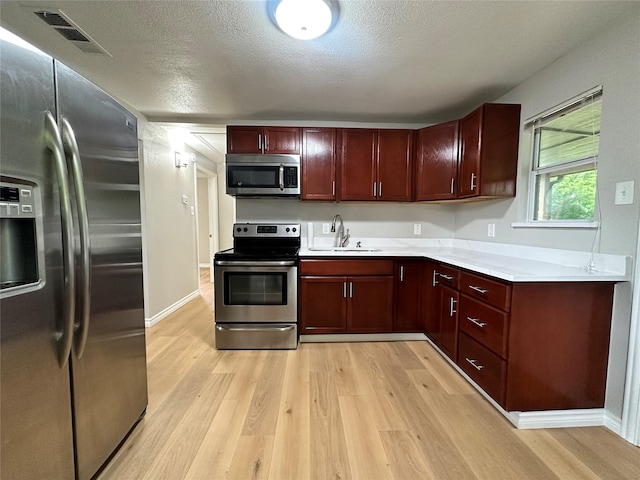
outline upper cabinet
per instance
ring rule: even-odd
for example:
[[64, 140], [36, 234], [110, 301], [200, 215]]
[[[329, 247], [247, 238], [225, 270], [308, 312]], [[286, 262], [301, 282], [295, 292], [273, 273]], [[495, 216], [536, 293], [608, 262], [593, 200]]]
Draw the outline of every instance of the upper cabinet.
[[377, 201], [411, 201], [411, 196], [412, 146], [413, 130], [395, 130], [358, 129], [341, 129], [340, 164], [340, 200]]
[[300, 128], [296, 127], [285, 127], [271, 126], [267, 127], [255, 126], [227, 126], [227, 153], [232, 154], [300, 154]]
[[457, 194], [458, 198], [475, 197], [515, 197], [520, 121], [520, 104], [493, 104], [487, 103], [460, 120], [460, 162], [458, 172], [458, 185]]
[[415, 200], [419, 201], [432, 200], [455, 199], [457, 197], [456, 193], [458, 170], [459, 146], [459, 122], [458, 120], [436, 125], [418, 130], [416, 144], [416, 167]]
[[335, 128], [302, 128], [302, 146], [301, 165], [302, 171], [301, 200], [307, 200], [331, 201], [336, 200], [336, 166], [337, 132]]

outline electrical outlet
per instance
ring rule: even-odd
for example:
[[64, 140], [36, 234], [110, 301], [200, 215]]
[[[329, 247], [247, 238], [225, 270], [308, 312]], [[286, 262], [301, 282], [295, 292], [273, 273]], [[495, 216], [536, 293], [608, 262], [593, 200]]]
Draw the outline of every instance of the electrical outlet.
[[493, 223], [489, 223], [487, 233], [488, 237], [495, 237], [495, 224]]
[[328, 223], [323, 223], [322, 226], [322, 233], [324, 234], [328, 234], [330, 233], [331, 225]]
[[620, 182], [616, 183], [615, 198], [615, 205], [622, 205], [633, 204], [634, 190], [634, 181], [627, 181], [625, 182]]
[[413, 231], [414, 235], [420, 235], [421, 233], [421, 224], [417, 223], [413, 225], [415, 226], [414, 227]]

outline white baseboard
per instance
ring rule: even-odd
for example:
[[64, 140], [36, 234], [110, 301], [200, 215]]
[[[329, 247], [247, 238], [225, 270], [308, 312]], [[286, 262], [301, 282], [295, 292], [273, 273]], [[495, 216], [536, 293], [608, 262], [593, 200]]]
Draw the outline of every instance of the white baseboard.
[[300, 335], [299, 340], [300, 343], [313, 343], [364, 342], [387, 341], [409, 341], [418, 340], [423, 341], [427, 338], [424, 334], [418, 333], [386, 333], [384, 334], [329, 334], [307, 335]]
[[145, 318], [145, 327], [149, 328], [156, 324], [192, 300], [198, 297], [200, 291], [196, 290], [176, 302], [163, 310], [157, 314], [150, 318]]
[[604, 411], [604, 426], [606, 427], [615, 433], [621, 436], [622, 432], [622, 419], [619, 417], [614, 416], [614, 415], [607, 411]]
[[598, 408], [596, 409], [583, 409], [561, 410], [526, 412], [507, 412], [507, 417], [517, 428], [522, 429], [557, 428], [576, 427], [601, 426], [605, 425], [605, 417], [606, 413], [604, 408]]
[[525, 412], [507, 412], [476, 383], [454, 362], [431, 341], [428, 337], [427, 340], [441, 356], [508, 420], [518, 429], [561, 428], [571, 427], [604, 426], [608, 428], [619, 435], [621, 424], [621, 420], [608, 413], [604, 408], [592, 409], [580, 409]]

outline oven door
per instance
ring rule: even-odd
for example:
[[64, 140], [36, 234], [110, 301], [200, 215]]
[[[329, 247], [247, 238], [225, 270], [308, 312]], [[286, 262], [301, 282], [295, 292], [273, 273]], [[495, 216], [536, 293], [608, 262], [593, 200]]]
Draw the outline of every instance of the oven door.
[[215, 260], [214, 267], [215, 311], [216, 323], [297, 323], [297, 266], [295, 261], [265, 261]]

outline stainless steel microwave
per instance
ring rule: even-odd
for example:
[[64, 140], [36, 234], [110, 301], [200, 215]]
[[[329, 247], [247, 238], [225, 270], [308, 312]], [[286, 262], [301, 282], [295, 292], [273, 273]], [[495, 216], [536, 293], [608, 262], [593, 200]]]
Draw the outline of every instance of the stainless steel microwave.
[[253, 197], [266, 196], [270, 197], [291, 196], [300, 196], [300, 155], [281, 155], [273, 154], [259, 155], [227, 154], [226, 159], [226, 193], [235, 196], [248, 196]]

